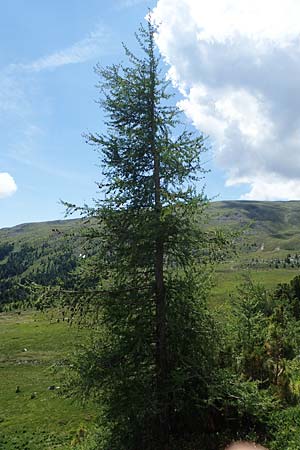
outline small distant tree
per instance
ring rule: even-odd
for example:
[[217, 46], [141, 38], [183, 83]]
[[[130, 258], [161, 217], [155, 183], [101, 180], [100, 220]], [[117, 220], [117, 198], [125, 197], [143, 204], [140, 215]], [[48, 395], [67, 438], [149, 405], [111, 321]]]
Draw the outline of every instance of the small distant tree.
[[224, 240], [220, 234], [201, 230], [200, 217], [206, 201], [202, 193], [196, 193], [195, 184], [203, 172], [200, 157], [205, 148], [204, 136], [195, 136], [181, 124], [179, 108], [171, 105], [168, 85], [155, 52], [155, 29], [149, 17], [146, 28], [141, 27], [136, 36], [141, 50], [136, 56], [124, 45], [125, 52], [129, 62], [128, 66], [118, 64], [106, 68], [96, 67], [101, 95], [100, 103], [106, 114], [106, 134], [88, 134], [87, 141], [99, 151], [105, 179], [99, 186], [104, 192], [103, 199], [97, 201], [95, 207], [85, 211], [95, 219], [88, 242], [97, 247], [97, 254], [87, 264], [88, 270], [78, 279], [78, 291], [84, 293], [76, 297], [75, 306], [85, 315], [95, 318], [93, 325], [97, 330], [91, 344], [80, 354], [75, 367], [78, 390], [83, 394], [96, 396], [101, 408], [100, 432], [97, 441], [97, 449], [114, 450], [173, 449], [171, 442], [178, 437], [189, 440], [193, 434], [205, 431], [208, 389], [214, 375], [217, 336], [205, 303], [209, 280], [205, 266], [220, 253]]
[[242, 374], [246, 379], [253, 380], [257, 380], [263, 382], [267, 377], [265, 339], [266, 328], [268, 324], [269, 306], [269, 300], [268, 295], [264, 287], [253, 283], [251, 279], [246, 279], [242, 286], [238, 289], [237, 296], [233, 298], [233, 318], [234, 332], [236, 341], [235, 348], [235, 354], [236, 368], [237, 372]]

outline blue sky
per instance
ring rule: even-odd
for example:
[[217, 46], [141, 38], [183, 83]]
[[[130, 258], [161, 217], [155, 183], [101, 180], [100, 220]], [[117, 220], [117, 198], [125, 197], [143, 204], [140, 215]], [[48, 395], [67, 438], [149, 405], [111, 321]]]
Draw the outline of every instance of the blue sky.
[[82, 0], [42, 2], [38, 0], [16, 0], [12, 2], [3, 2], [0, 20], [1, 37], [0, 42], [0, 172], [9, 174], [15, 181], [18, 190], [12, 195], [0, 197], [0, 228], [24, 222], [63, 218], [64, 210], [58, 203], [60, 199], [78, 203], [89, 202], [96, 193], [95, 181], [99, 179], [99, 170], [96, 166], [97, 158], [91, 147], [86, 145], [81, 135], [88, 130], [94, 131], [102, 129], [102, 115], [94, 101], [97, 97], [95, 86], [97, 79], [92, 69], [98, 61], [104, 65], [119, 61], [122, 56], [121, 40], [133, 42], [132, 34], [145, 14], [147, 3], [119, 1], [108, 2], [89, 0], [83, 4]]
[[[246, 6], [242, 11], [238, 0], [236, 11], [229, 0], [210, 0], [209, 5], [203, 0], [114, 0], [110, 3], [97, 0], [80, 0], [43, 2], [39, 0], [2, 2], [0, 25], [0, 228], [26, 222], [60, 219], [64, 217], [64, 209], [59, 203], [59, 198], [80, 205], [98, 195], [95, 183], [101, 176], [96, 154], [84, 141], [81, 134], [87, 131], [103, 131], [102, 115], [97, 104], [96, 77], [92, 69], [98, 61], [103, 66], [123, 60], [122, 40], [134, 50], [136, 46], [134, 34], [149, 8], [154, 8], [154, 16], [161, 24], [158, 45], [170, 71], [169, 75], [178, 89], [176, 98], [186, 113], [187, 121], [193, 122], [198, 130], [210, 135], [212, 151], [204, 157], [210, 161], [207, 166], [212, 170], [206, 179], [206, 191], [209, 196], [221, 199], [285, 199], [300, 198], [299, 178], [300, 160], [298, 156], [298, 122], [289, 118], [290, 110], [295, 114], [300, 108], [295, 99], [300, 70], [299, 43], [299, 25], [292, 20], [298, 10], [297, 1], [289, 0], [290, 14], [286, 19], [286, 29], [277, 19], [286, 8], [286, 3], [278, 0], [270, 19], [271, 2], [264, 0], [270, 7], [263, 12], [258, 1], [253, 0], [253, 20]], [[269, 70], [276, 71], [280, 60], [295, 73], [295, 79], [282, 71], [280, 77], [265, 82]], [[283, 150], [278, 143], [281, 135], [272, 132], [277, 127], [285, 138], [284, 154], [287, 160], [283, 163]], [[241, 22], [241, 29], [234, 30], [234, 38], [230, 35], [234, 21]], [[262, 23], [258, 29], [255, 7], [259, 10]], [[293, 59], [288, 51], [292, 47]], [[293, 129], [294, 134], [286, 134]]]

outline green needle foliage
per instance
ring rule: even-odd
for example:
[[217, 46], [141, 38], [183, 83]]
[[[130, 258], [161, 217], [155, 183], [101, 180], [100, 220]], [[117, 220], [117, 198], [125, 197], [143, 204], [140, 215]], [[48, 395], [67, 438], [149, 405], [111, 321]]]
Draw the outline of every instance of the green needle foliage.
[[204, 136], [195, 136], [180, 123], [180, 111], [169, 103], [168, 83], [160, 68], [160, 62], [155, 53], [155, 29], [149, 17], [146, 28], [142, 27], [136, 36], [141, 50], [137, 57], [124, 45], [129, 66], [115, 65], [103, 69], [97, 65], [96, 72], [100, 77], [101, 105], [106, 114], [106, 134], [89, 134], [86, 140], [99, 151], [105, 180], [99, 187], [104, 191], [103, 199], [98, 201], [93, 209], [87, 211], [93, 218], [94, 225], [90, 231], [88, 242], [99, 249], [94, 257], [85, 262], [86, 268], [78, 279], [78, 294], [72, 304], [86, 318], [90, 318], [95, 330], [92, 342], [81, 352], [74, 367], [78, 391], [87, 396], [94, 396], [100, 405], [99, 434], [95, 443], [97, 449], [109, 450], [174, 449], [176, 440], [191, 440], [193, 435], [205, 433], [208, 391], [216, 362], [216, 337], [213, 322], [206, 308], [205, 301], [209, 280], [207, 265], [219, 253], [223, 238], [217, 234], [201, 230], [199, 217], [206, 202], [202, 194], [196, 194], [195, 183], [204, 171], [199, 158], [205, 150]]

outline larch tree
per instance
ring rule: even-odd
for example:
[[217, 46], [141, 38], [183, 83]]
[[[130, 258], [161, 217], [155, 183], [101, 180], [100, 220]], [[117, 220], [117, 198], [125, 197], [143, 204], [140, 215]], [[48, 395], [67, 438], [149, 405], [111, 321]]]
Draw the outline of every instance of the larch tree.
[[96, 71], [99, 76], [100, 104], [106, 114], [106, 132], [88, 134], [87, 141], [99, 151], [105, 181], [98, 186], [105, 193], [89, 212], [93, 219], [89, 242], [98, 249], [90, 262], [86, 260], [88, 276], [82, 276], [78, 284], [85, 292], [78, 301], [81, 311], [93, 311], [96, 330], [92, 343], [80, 354], [74, 367], [78, 389], [86, 395], [95, 395], [102, 411], [96, 448], [107, 450], [174, 449], [174, 441], [205, 429], [206, 401], [215, 363], [215, 340], [213, 322], [205, 306], [207, 279], [205, 266], [219, 246], [218, 237], [200, 228], [200, 217], [205, 201], [203, 194], [196, 191], [196, 183], [203, 173], [200, 157], [205, 150], [203, 135], [196, 136], [181, 123], [179, 109], [171, 104], [171, 95], [155, 49], [155, 27], [149, 18], [146, 27], [141, 26], [136, 36], [141, 50], [137, 56], [124, 46], [129, 65], [118, 64], [103, 68], [97, 66]]

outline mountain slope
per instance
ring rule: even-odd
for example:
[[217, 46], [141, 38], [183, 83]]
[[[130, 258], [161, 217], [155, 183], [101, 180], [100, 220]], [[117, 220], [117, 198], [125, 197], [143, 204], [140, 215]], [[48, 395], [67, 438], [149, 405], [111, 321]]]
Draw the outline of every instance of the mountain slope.
[[[275, 281], [278, 274], [278, 269], [285, 272], [284, 279], [289, 277], [289, 271], [293, 270], [293, 274], [300, 266], [300, 201], [284, 202], [225, 201], [211, 203], [207, 210], [208, 226], [213, 228], [218, 227], [224, 229], [236, 230], [241, 233], [238, 242], [239, 251], [234, 261], [226, 262], [220, 267], [220, 272], [228, 274], [246, 269], [275, 271], [271, 278]], [[68, 274], [77, 267], [83, 248], [80, 236], [80, 230], [83, 224], [83, 219], [23, 224], [10, 228], [0, 229], [0, 307], [7, 303], [16, 302], [27, 302], [29, 294], [23, 286], [32, 281], [45, 285], [53, 285], [57, 284], [70, 287], [72, 283], [72, 277]]]
[[257, 245], [266, 252], [282, 250], [291, 251], [295, 252], [300, 251], [300, 201], [279, 202], [230, 201], [224, 202], [215, 202], [210, 205], [210, 223], [214, 225], [237, 228], [246, 227], [244, 234], [248, 236], [247, 240], [253, 242], [257, 241]]

